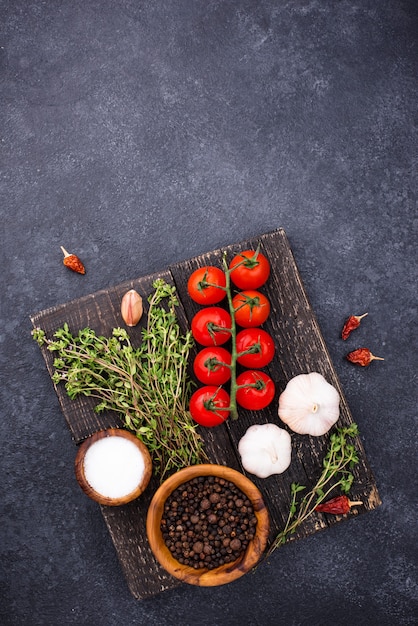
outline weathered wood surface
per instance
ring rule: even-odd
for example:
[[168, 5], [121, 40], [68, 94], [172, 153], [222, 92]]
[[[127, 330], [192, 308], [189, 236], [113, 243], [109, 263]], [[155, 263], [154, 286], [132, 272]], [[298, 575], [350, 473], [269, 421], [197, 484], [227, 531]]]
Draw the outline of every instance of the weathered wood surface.
[[[235, 244], [179, 263], [160, 273], [139, 278], [33, 315], [31, 319], [34, 327], [42, 327], [49, 338], [66, 321], [73, 333], [88, 326], [100, 334], [109, 335], [114, 327], [121, 325], [120, 302], [124, 293], [133, 287], [142, 295], [145, 304], [155, 278], [161, 278], [176, 286], [180, 301], [178, 312], [180, 322], [185, 329], [200, 306], [191, 301], [187, 293], [187, 279], [191, 271], [206, 264], [221, 266], [223, 252], [229, 260], [239, 251], [253, 249], [259, 244], [272, 265], [272, 272], [268, 282], [262, 289], [272, 303], [272, 314], [263, 326], [275, 338], [276, 352], [274, 360], [265, 370], [276, 383], [276, 398], [268, 408], [260, 412], [240, 410], [239, 419], [212, 429], [201, 429], [210, 461], [242, 470], [236, 445], [250, 424], [271, 422], [281, 424], [277, 414], [277, 399], [289, 379], [297, 374], [318, 371], [339, 390], [341, 401], [340, 425], [350, 425], [353, 420], [320, 330], [306, 294], [285, 232], [281, 229], [256, 238]], [[145, 531], [146, 512], [152, 496], [158, 485], [158, 479], [153, 478], [145, 493], [137, 501], [122, 507], [100, 507], [132, 594], [140, 600], [180, 584], [158, 565], [149, 548]], [[271, 518], [270, 542], [283, 526], [288, 511], [291, 482], [297, 482], [308, 487], [314, 484], [321, 471], [322, 462], [328, 443], [328, 436], [314, 438], [292, 434], [292, 466], [283, 474], [260, 480], [249, 474], [264, 496]], [[93, 411], [94, 401], [88, 398], [69, 399], [61, 384], [55, 387], [64, 416], [76, 445], [96, 431], [105, 428], [122, 426], [119, 417], [110, 412], [98, 415]], [[355, 478], [351, 494], [352, 499], [365, 502], [355, 511], [362, 513], [376, 508], [381, 502], [360, 438], [355, 443], [361, 460], [354, 470]], [[306, 521], [292, 539], [298, 539], [345, 519], [317, 514]], [[45, 349], [41, 349], [49, 372], [53, 375], [53, 356]], [[129, 330], [134, 343], [140, 341], [141, 325]]]

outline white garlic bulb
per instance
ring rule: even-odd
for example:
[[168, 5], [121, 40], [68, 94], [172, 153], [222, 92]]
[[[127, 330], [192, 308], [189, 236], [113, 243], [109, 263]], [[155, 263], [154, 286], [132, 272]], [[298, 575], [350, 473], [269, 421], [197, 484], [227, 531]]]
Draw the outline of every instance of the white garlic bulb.
[[270, 423], [266, 424], [249, 426], [245, 434], [240, 440], [238, 446], [242, 464], [245, 470], [261, 478], [265, 478], [273, 474], [279, 474], [285, 471], [289, 467], [291, 460], [291, 438], [288, 432], [274, 424]]
[[280, 396], [278, 412], [280, 418], [290, 429], [299, 434], [308, 434], [314, 436], [324, 435], [337, 421], [339, 417], [339, 409], [340, 397], [338, 392], [332, 385], [328, 383], [322, 375], [316, 372], [305, 374], [300, 374], [291, 379]]

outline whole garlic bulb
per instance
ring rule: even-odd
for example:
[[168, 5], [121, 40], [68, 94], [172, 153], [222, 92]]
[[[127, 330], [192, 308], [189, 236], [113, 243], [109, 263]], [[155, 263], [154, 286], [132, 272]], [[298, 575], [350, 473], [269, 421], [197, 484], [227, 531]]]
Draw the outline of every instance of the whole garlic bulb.
[[338, 392], [332, 385], [328, 383], [322, 375], [316, 372], [305, 374], [300, 374], [291, 379], [280, 396], [278, 412], [280, 418], [290, 429], [299, 434], [308, 434], [314, 436], [324, 435], [337, 421], [339, 417], [339, 409], [340, 397]]
[[261, 478], [265, 478], [273, 474], [279, 474], [285, 471], [289, 467], [291, 460], [291, 438], [289, 433], [285, 430], [271, 423], [260, 425], [253, 425], [248, 428], [245, 434], [240, 440], [238, 446], [242, 464], [245, 470]]

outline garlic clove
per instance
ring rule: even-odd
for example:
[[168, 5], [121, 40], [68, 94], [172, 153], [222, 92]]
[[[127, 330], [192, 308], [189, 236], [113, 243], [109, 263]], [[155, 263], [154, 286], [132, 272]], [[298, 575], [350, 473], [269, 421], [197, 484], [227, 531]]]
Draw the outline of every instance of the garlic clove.
[[142, 298], [133, 288], [124, 294], [121, 303], [121, 314], [124, 321], [126, 325], [131, 327], [137, 325], [143, 314], [143, 309]]

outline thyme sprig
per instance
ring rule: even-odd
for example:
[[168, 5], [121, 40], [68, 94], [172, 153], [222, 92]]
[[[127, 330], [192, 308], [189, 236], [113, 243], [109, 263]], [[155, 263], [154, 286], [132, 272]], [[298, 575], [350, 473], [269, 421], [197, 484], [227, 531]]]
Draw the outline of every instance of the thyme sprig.
[[299, 504], [297, 500], [298, 494], [307, 488], [297, 483], [291, 483], [291, 499], [288, 516], [284, 529], [278, 534], [267, 552], [267, 556], [286, 542], [288, 538], [314, 511], [316, 506], [327, 498], [331, 492], [338, 488], [344, 493], [349, 493], [354, 477], [350, 470], [358, 463], [359, 459], [354, 444], [349, 442], [348, 438], [356, 437], [358, 433], [358, 425], [354, 423], [349, 426], [338, 428], [331, 435], [328, 449], [323, 461], [323, 470], [315, 485], [303, 498]]
[[67, 322], [56, 331], [52, 340], [47, 339], [43, 329], [34, 329], [31, 333], [39, 345], [47, 344], [47, 349], [55, 353], [53, 380], [55, 384], [64, 383], [67, 394], [72, 400], [81, 394], [99, 400], [94, 409], [98, 413], [107, 410], [113, 410], [120, 414], [126, 427], [138, 436], [148, 448], [153, 458], [154, 468], [161, 480], [168, 474], [188, 465], [206, 461], [202, 440], [188, 410], [188, 403], [192, 384], [187, 375], [187, 368], [189, 353], [193, 343], [191, 332], [181, 333], [175, 309], [178, 304], [175, 288], [159, 278], [153, 283], [154, 291], [148, 298], [149, 306], [147, 326], [142, 331], [142, 343], [137, 349], [133, 346], [127, 331], [122, 328], [113, 328], [111, 337], [98, 336], [91, 328], [84, 328], [74, 335], [70, 332]]

